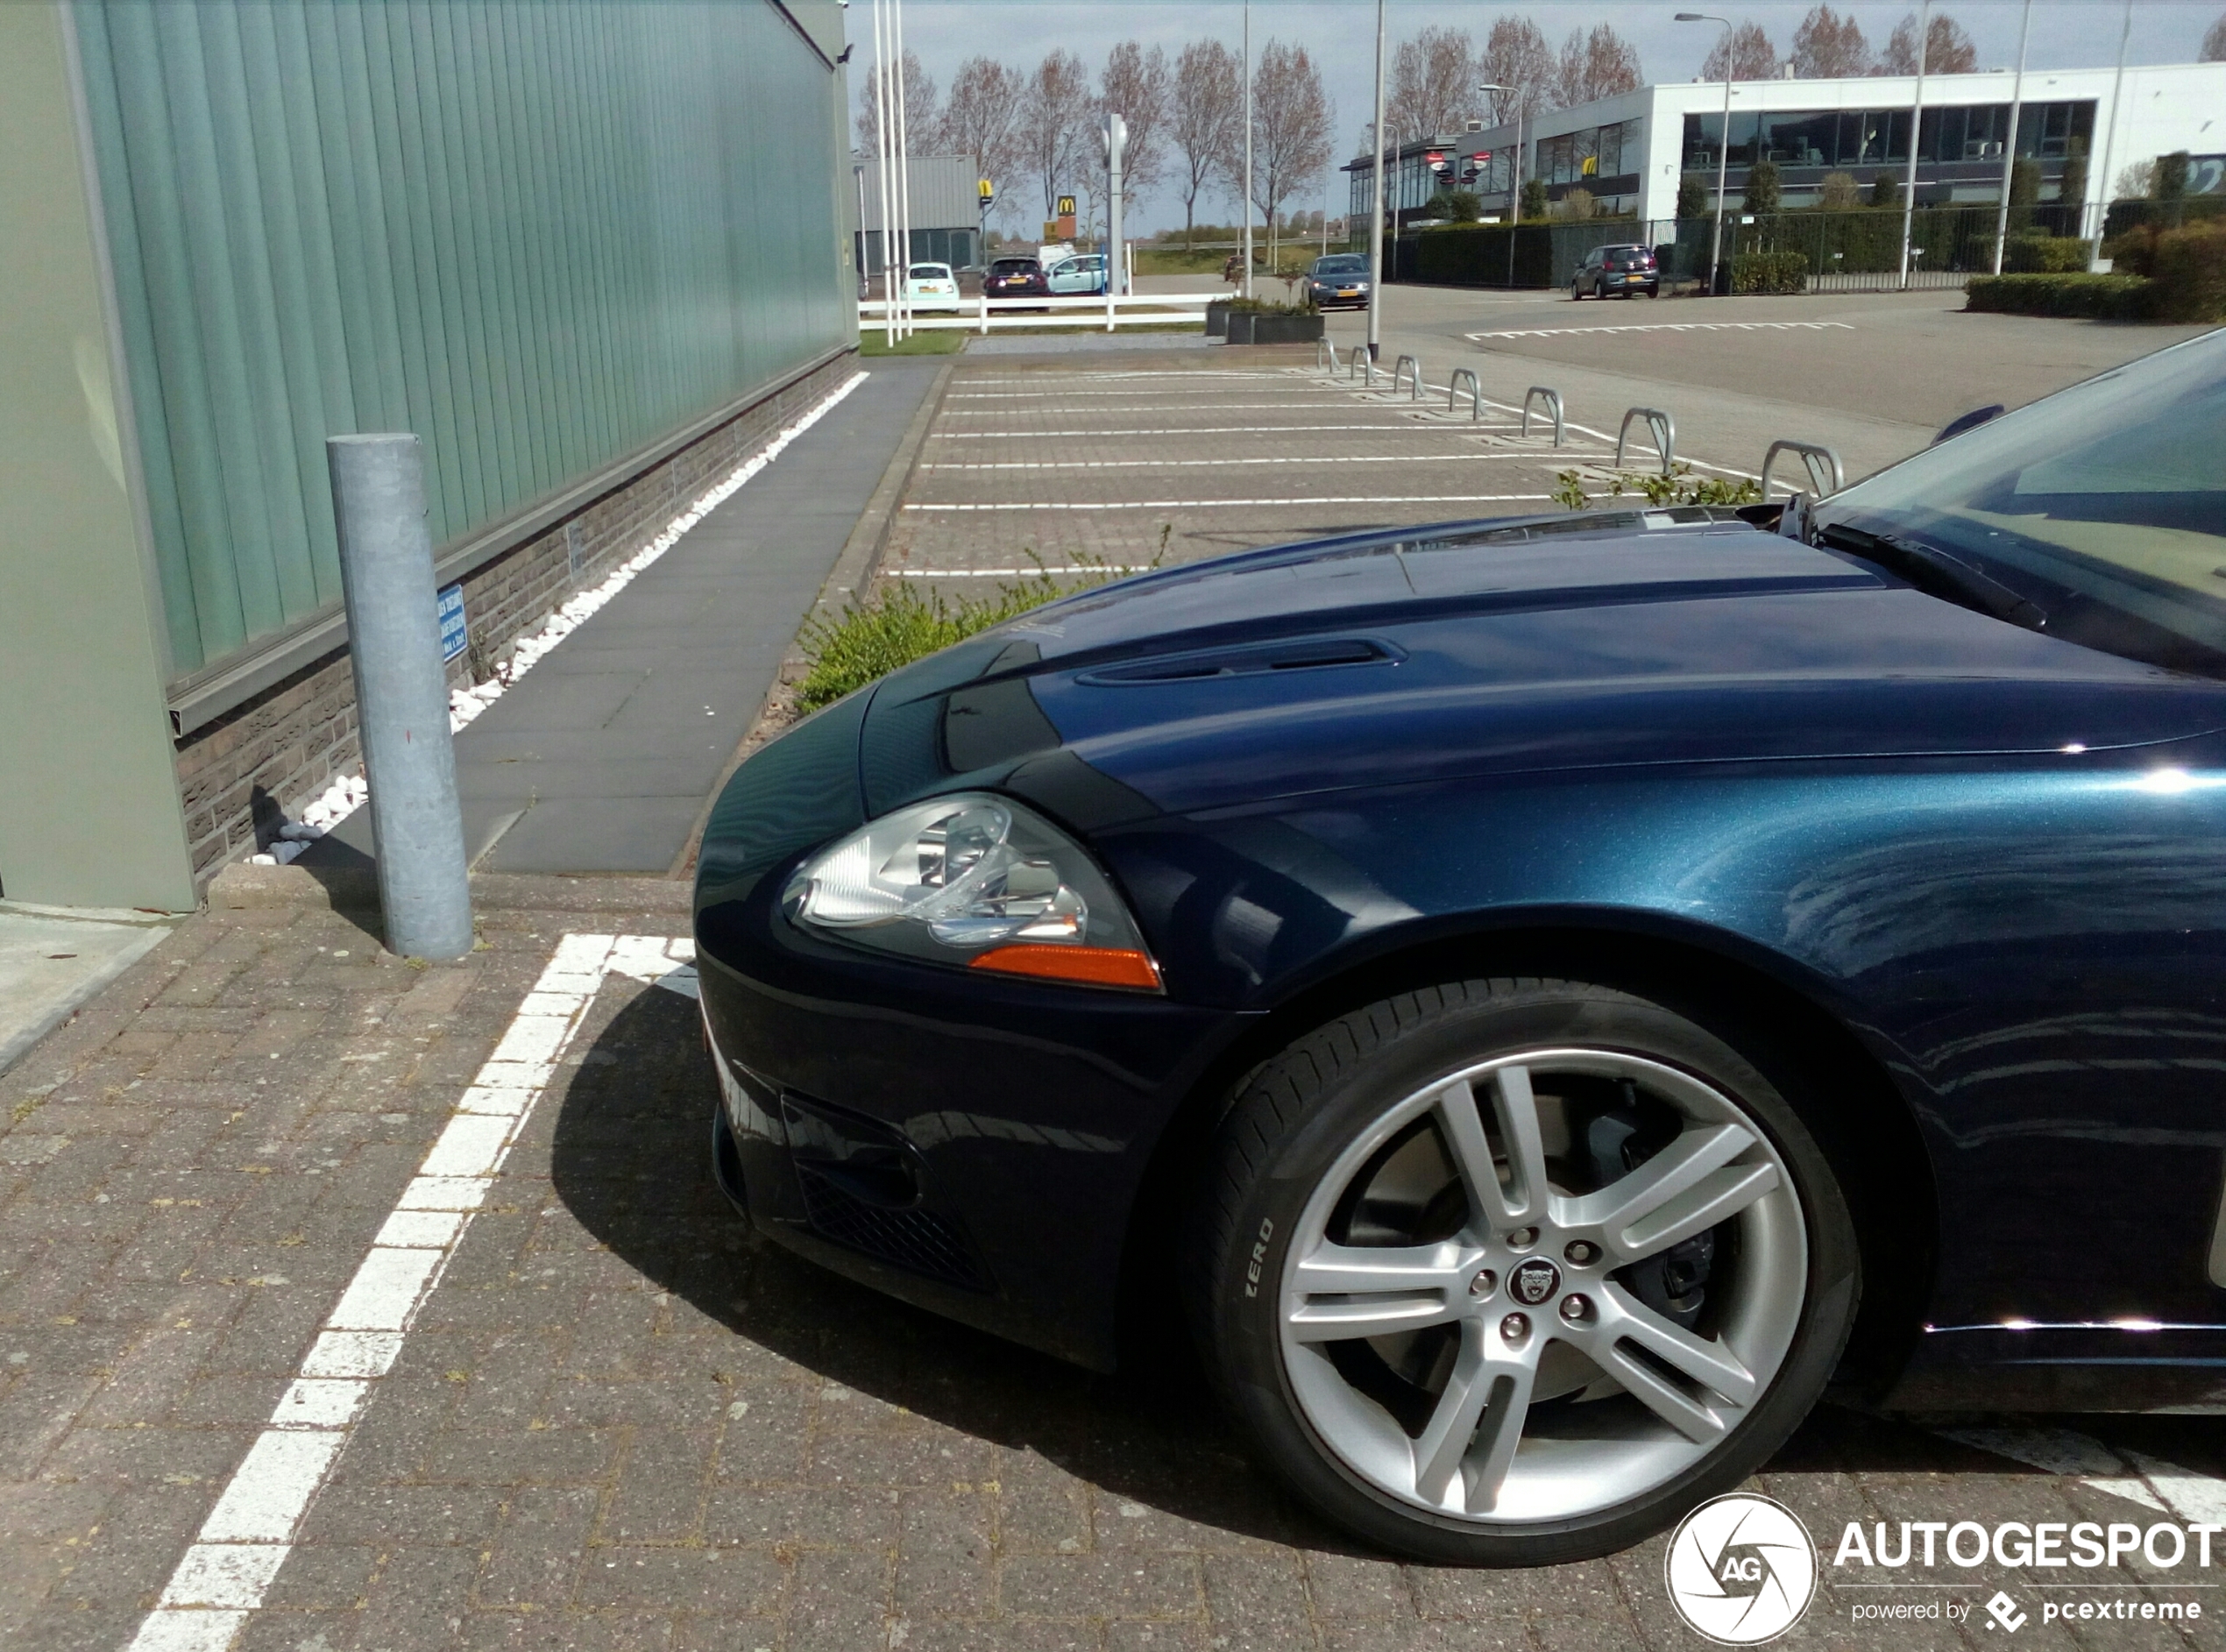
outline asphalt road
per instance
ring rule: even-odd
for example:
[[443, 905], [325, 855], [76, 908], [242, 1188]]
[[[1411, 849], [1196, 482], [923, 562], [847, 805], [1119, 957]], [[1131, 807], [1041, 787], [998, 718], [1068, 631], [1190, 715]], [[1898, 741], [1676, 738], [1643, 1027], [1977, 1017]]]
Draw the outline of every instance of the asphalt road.
[[[1769, 443], [1784, 436], [1823, 442], [1840, 453], [1850, 480], [1920, 450], [1950, 418], [1990, 402], [2013, 408], [2205, 330], [1965, 313], [1960, 291], [1706, 300], [1571, 301], [1566, 293], [1504, 293], [1398, 286], [1386, 290], [1380, 344], [1385, 360], [1414, 353], [1434, 384], [1461, 365], [1477, 371], [1487, 394], [1517, 400], [1530, 383], [1559, 389], [1572, 419], [1613, 430], [1630, 406], [1660, 406], [1676, 415], [1680, 449], [1757, 469]], [[1340, 311], [1329, 320], [1329, 337], [1342, 346], [1365, 337], [1365, 315]]]

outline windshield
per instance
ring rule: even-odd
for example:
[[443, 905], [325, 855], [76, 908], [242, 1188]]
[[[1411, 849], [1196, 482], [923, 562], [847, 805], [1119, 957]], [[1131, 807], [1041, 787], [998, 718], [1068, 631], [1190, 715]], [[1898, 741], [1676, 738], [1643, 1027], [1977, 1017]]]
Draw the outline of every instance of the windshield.
[[2226, 329], [2136, 361], [1969, 430], [1820, 502], [1814, 519], [1829, 541], [1834, 527], [1896, 536], [1955, 557], [2038, 605], [2052, 635], [2134, 657], [2226, 676]]
[[992, 266], [992, 273], [1003, 276], [1024, 275], [1035, 273], [1038, 267], [1036, 260], [1021, 259], [997, 259]]
[[916, 280], [950, 279], [950, 272], [946, 266], [932, 264], [913, 265], [910, 271], [910, 279]]
[[1317, 259], [1313, 267], [1316, 275], [1345, 275], [1365, 274], [1368, 266], [1366, 259], [1357, 255], [1343, 255], [1328, 257]]

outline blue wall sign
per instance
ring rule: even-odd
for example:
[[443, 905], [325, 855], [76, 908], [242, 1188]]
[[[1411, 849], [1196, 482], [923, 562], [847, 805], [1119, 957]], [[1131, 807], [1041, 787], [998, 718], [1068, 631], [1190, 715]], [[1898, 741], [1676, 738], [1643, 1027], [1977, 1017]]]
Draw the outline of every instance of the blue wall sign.
[[443, 663], [453, 661], [465, 651], [468, 642], [468, 628], [461, 584], [441, 589], [436, 599], [436, 610]]

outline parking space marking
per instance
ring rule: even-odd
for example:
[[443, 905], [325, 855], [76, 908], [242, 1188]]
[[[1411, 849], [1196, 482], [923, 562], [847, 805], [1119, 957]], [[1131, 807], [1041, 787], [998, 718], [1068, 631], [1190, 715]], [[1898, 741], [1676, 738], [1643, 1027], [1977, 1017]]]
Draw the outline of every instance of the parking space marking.
[[130, 1644], [130, 1652], [223, 1652], [264, 1599], [294, 1545], [301, 1523], [351, 1437], [379, 1380], [391, 1371], [418, 1312], [434, 1290], [607, 976], [621, 974], [695, 996], [691, 942], [659, 937], [566, 934], [385, 1223], [260, 1433], [232, 1475]]
[[2130, 1450], [2118, 1450], [2091, 1436], [2067, 1429], [2020, 1428], [1939, 1429], [1941, 1436], [2060, 1476], [2076, 1477], [2088, 1487], [2191, 1522], [2226, 1529], [2226, 1482]]
[[[1218, 405], [1223, 411], [1279, 411], [1287, 409], [1315, 410], [1348, 408], [1350, 402], [1342, 400], [1315, 401], [1286, 401], [1258, 403], [1226, 403]], [[1006, 408], [993, 409], [946, 409], [943, 417], [1009, 417], [1026, 410]], [[1159, 408], [1145, 405], [1068, 410], [1079, 414], [1086, 411], [1099, 413], [1141, 413], [1159, 411]], [[1090, 432], [1087, 434], [1107, 434], [1103, 432]]]
[[[1133, 437], [1251, 435], [1284, 435], [1323, 432], [1367, 431], [1380, 434], [1400, 434], [1400, 427], [1376, 423], [1318, 424], [1053, 430], [1033, 429], [982, 431], [932, 431], [929, 440], [1038, 439], [1060, 437]], [[1478, 422], [1449, 433], [1464, 435], [1476, 430], [1517, 429], [1514, 421], [1499, 422]]]
[[[1224, 457], [1209, 458], [1046, 461], [926, 462], [919, 468], [935, 471], [1039, 471], [1196, 467], [1220, 468], [1237, 465], [1361, 464], [1461, 464], [1485, 459], [1538, 459], [1540, 453], [1513, 450], [1501, 451], [1427, 454]], [[1549, 457], [1598, 457], [1606, 450], [1561, 450]]]
[[907, 512], [955, 513], [1028, 511], [1078, 511], [1198, 509], [1237, 507], [1308, 508], [1327, 505], [1385, 505], [1436, 503], [1514, 502], [1549, 500], [1554, 496], [1547, 493], [1506, 494], [1317, 496], [1204, 500], [1089, 501], [1023, 501], [989, 503], [907, 503], [902, 507]]
[[1822, 321], [1772, 321], [1765, 322], [1704, 322], [1631, 323], [1606, 323], [1595, 326], [1519, 330], [1498, 330], [1464, 334], [1471, 341], [1483, 343], [1495, 338], [1538, 337], [1638, 331], [1786, 330], [1856, 330], [1850, 323]]

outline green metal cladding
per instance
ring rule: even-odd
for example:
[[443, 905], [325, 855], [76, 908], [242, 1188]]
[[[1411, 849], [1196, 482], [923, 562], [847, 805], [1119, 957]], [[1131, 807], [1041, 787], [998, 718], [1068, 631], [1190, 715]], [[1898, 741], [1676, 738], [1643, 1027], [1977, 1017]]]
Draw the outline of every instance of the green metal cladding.
[[74, 5], [174, 681], [336, 606], [341, 591], [323, 442], [330, 434], [406, 429], [425, 438], [435, 542], [485, 528], [854, 338], [836, 206], [841, 80], [768, 0], [273, 0], [268, 4], [82, 0]]

